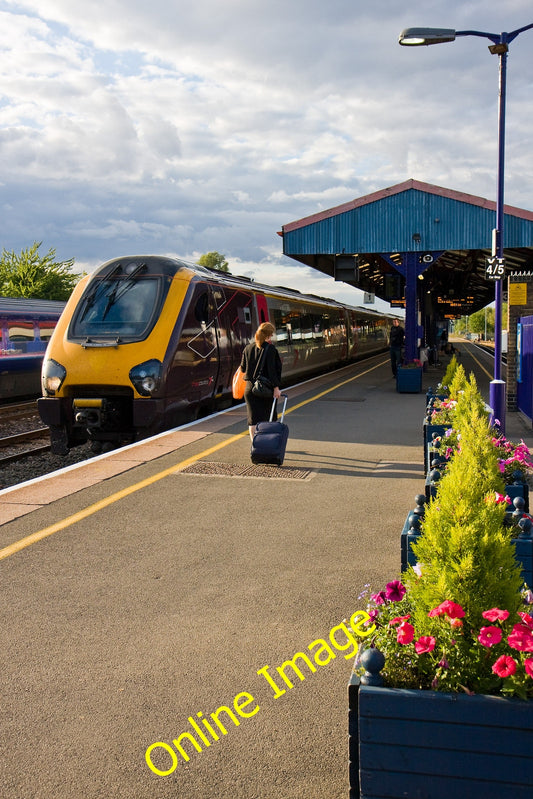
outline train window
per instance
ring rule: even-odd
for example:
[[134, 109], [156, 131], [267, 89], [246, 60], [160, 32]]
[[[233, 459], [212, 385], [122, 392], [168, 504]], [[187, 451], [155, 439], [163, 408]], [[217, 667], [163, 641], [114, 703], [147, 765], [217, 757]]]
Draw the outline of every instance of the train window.
[[31, 322], [18, 321], [14, 320], [9, 323], [8, 330], [8, 336], [10, 341], [15, 342], [24, 342], [33, 341], [35, 337], [33, 327], [33, 323]]
[[141, 340], [146, 337], [153, 327], [158, 317], [169, 286], [169, 279], [161, 276], [138, 277], [125, 274], [109, 276], [89, 283], [75, 311], [69, 329], [69, 338], [82, 339], [93, 337], [108, 338], [132, 341]]
[[312, 319], [310, 314], [304, 313], [301, 317], [301, 338], [306, 341], [307, 341], [313, 338], [312, 323]]
[[39, 322], [40, 332], [39, 330], [40, 339], [44, 341], [48, 341], [54, 331], [55, 323], [49, 322]]
[[323, 339], [322, 316], [318, 314], [312, 314], [312, 330], [314, 339]]
[[291, 335], [292, 341], [298, 341], [302, 339], [301, 324], [301, 320], [299, 312], [293, 311], [290, 318], [291, 330]]
[[202, 323], [207, 324], [209, 317], [209, 296], [207, 291], [204, 291], [199, 297], [196, 302], [195, 307], [195, 316], [198, 322]]

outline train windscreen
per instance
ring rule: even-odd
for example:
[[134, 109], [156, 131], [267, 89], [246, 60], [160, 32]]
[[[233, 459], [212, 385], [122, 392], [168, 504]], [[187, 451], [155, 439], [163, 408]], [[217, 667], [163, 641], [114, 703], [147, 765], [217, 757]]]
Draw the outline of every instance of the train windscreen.
[[151, 331], [158, 317], [171, 281], [166, 276], [158, 275], [143, 275], [140, 269], [137, 273], [116, 275], [113, 273], [89, 283], [75, 311], [69, 330], [69, 339], [77, 340], [110, 339], [131, 342], [143, 340]]

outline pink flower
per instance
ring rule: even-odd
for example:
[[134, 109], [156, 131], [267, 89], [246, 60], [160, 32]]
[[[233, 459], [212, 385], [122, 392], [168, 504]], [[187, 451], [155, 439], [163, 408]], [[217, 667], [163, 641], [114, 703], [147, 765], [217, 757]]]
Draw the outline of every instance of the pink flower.
[[396, 580], [391, 582], [386, 585], [386, 599], [393, 602], [401, 601], [406, 592], [405, 587], [400, 581]]
[[518, 612], [519, 617], [522, 619], [523, 624], [529, 628], [529, 629], [533, 630], [533, 617], [530, 615], [526, 613], [522, 612]]
[[446, 600], [437, 607], [431, 610], [428, 615], [431, 617], [435, 616], [446, 615], [452, 619], [459, 618], [463, 618], [465, 614], [463, 609], [460, 605], [449, 600]]
[[393, 626], [397, 624], [400, 624], [410, 618], [410, 615], [405, 615], [407, 616], [402, 616], [396, 617], [389, 622], [389, 626]]
[[505, 621], [509, 616], [509, 611], [505, 610], [501, 610], [497, 608], [493, 608], [482, 613], [482, 617], [486, 619], [491, 622], [494, 622], [498, 620]]
[[498, 659], [492, 666], [492, 671], [500, 677], [503, 678], [513, 675], [516, 671], [517, 665], [515, 660], [511, 656], [502, 655]]
[[406, 645], [412, 642], [414, 635], [414, 627], [405, 621], [398, 627], [397, 636], [397, 642], [402, 645]]
[[435, 649], [436, 640], [433, 636], [421, 636], [415, 644], [415, 650], [417, 654], [420, 654], [433, 651], [434, 647]]
[[511, 504], [510, 497], [507, 495], [503, 495], [497, 492], [496, 491], [495, 498], [496, 504], [500, 504], [504, 503], [507, 505]]
[[386, 601], [386, 596], [385, 591], [381, 591], [379, 592], [371, 595], [371, 600], [377, 605], [384, 604]]
[[482, 627], [478, 636], [478, 640], [482, 645], [486, 647], [491, 647], [501, 642], [502, 636], [502, 631], [500, 628], [492, 626]]
[[519, 651], [533, 652], [533, 633], [527, 626], [520, 624], [515, 624], [513, 630], [507, 639], [509, 646]]
[[524, 665], [526, 673], [531, 677], [533, 677], [533, 658], [526, 658], [524, 661]]
[[455, 628], [459, 628], [463, 627], [463, 623], [462, 619], [458, 618], [449, 618], [449, 622], [451, 627], [455, 629]]

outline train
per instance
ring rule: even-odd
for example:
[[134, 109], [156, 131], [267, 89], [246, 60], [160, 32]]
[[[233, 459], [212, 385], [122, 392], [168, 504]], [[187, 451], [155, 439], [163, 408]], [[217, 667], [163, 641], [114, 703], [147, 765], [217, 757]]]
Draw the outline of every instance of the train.
[[94, 453], [151, 436], [232, 404], [232, 376], [240, 364], [242, 352], [261, 322], [271, 321], [276, 327], [275, 342], [283, 361], [283, 384], [386, 348], [388, 332], [393, 316], [355, 307], [282, 287], [274, 287], [174, 258], [153, 255], [112, 258], [76, 286], [50, 340], [42, 367], [42, 396], [37, 403], [41, 420], [49, 426], [52, 452], [65, 455], [72, 447], [89, 442]]
[[57, 323], [65, 306], [65, 302], [33, 299], [0, 297], [0, 402], [11, 401], [15, 399], [34, 398], [41, 394], [41, 370], [45, 351]]

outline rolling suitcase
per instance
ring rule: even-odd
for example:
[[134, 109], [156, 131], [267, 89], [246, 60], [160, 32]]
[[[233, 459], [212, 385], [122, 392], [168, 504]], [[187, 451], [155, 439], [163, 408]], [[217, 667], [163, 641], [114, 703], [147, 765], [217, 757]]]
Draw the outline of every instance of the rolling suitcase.
[[257, 423], [256, 430], [253, 440], [251, 451], [251, 459], [254, 464], [265, 464], [281, 466], [284, 460], [289, 431], [288, 426], [283, 422], [288, 396], [282, 395], [284, 402], [280, 421], [272, 421], [276, 404], [276, 400], [273, 402], [270, 421]]

